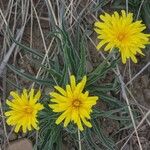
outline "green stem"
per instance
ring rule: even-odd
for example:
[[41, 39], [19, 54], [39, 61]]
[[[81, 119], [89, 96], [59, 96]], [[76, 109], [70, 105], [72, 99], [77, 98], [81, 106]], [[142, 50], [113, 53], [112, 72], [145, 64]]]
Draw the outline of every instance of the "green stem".
[[82, 150], [81, 145], [81, 141], [80, 130], [78, 128], [78, 138], [79, 150]]

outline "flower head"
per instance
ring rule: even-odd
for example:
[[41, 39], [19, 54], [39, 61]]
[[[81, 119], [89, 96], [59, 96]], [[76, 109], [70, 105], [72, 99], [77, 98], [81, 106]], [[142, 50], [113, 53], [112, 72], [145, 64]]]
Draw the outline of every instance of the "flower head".
[[95, 105], [98, 98], [97, 96], [89, 96], [89, 92], [87, 91], [83, 93], [84, 86], [85, 86], [87, 78], [88, 77], [84, 76], [81, 82], [80, 82], [76, 85], [75, 77], [73, 75], [71, 76], [70, 77], [70, 85], [66, 85], [66, 90], [65, 90], [59, 86], [55, 86], [55, 89], [60, 93], [54, 92], [50, 93], [50, 94], [53, 98], [52, 97], [51, 102], [54, 102], [54, 104], [49, 104], [49, 107], [53, 109], [54, 112], [60, 112], [62, 113], [58, 118], [56, 121], [56, 124], [60, 124], [64, 119], [64, 127], [65, 127], [72, 121], [76, 124], [81, 131], [83, 130], [82, 122], [83, 123], [88, 127], [92, 127], [91, 123], [86, 119], [91, 119], [90, 114], [92, 111], [92, 106]]
[[141, 50], [141, 49], [145, 48], [145, 44], [149, 44], [149, 40], [150, 34], [145, 34], [142, 32], [146, 27], [145, 25], [141, 23], [143, 21], [137, 21], [133, 22], [133, 14], [131, 13], [126, 14], [124, 10], [122, 10], [120, 15], [116, 12], [115, 12], [111, 15], [105, 13], [105, 15], [100, 15], [101, 22], [97, 21], [94, 25], [94, 30], [99, 34], [97, 38], [101, 40], [97, 46], [97, 49], [100, 49], [102, 46], [106, 47], [103, 49], [106, 51], [110, 50], [110, 51], [114, 48], [118, 48], [121, 54], [123, 64], [124, 63], [126, 63], [127, 58], [131, 58], [134, 63], [137, 63], [137, 58], [134, 56], [138, 53], [142, 55], [144, 55]]
[[6, 117], [7, 115], [7, 119], [6, 121], [8, 125], [16, 126], [15, 127], [15, 132], [18, 132], [21, 127], [24, 133], [27, 132], [27, 129], [30, 130], [33, 128], [38, 129], [38, 127], [37, 122], [38, 124], [37, 117], [37, 113], [41, 110], [43, 109], [43, 105], [37, 102], [39, 99], [41, 95], [40, 89], [34, 96], [34, 89], [31, 89], [29, 92], [29, 94], [25, 88], [20, 96], [17, 92], [12, 91], [10, 94], [13, 98], [10, 102], [10, 100], [7, 100], [6, 102], [10, 109], [9, 111], [5, 112]]

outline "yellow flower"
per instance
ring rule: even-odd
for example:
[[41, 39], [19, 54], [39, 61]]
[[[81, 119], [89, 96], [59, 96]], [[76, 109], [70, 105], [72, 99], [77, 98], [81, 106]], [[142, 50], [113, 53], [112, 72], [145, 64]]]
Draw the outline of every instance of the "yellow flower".
[[40, 89], [34, 96], [34, 89], [32, 89], [29, 91], [29, 95], [26, 89], [25, 88], [20, 96], [17, 92], [12, 91], [10, 94], [13, 98], [11, 101], [7, 100], [6, 102], [10, 109], [9, 111], [5, 112], [6, 117], [7, 115], [7, 119], [6, 121], [8, 125], [16, 126], [15, 127], [15, 132], [18, 132], [21, 127], [24, 133], [27, 132], [27, 128], [29, 131], [33, 128], [38, 129], [38, 125], [37, 124], [38, 122], [37, 117], [37, 113], [41, 110], [43, 109], [43, 105], [37, 102], [39, 99], [41, 95]]
[[59, 86], [55, 86], [55, 89], [60, 93], [54, 92], [50, 93], [50, 94], [53, 98], [52, 97], [51, 102], [54, 102], [54, 104], [49, 104], [49, 107], [53, 109], [54, 112], [62, 112], [62, 113], [58, 118], [56, 121], [56, 124], [60, 124], [64, 119], [64, 127], [68, 127], [66, 126], [72, 121], [76, 124], [81, 131], [83, 130], [82, 122], [83, 123], [88, 127], [92, 127], [91, 123], [86, 119], [91, 119], [90, 114], [92, 111], [92, 106], [95, 105], [98, 98], [97, 96], [89, 96], [89, 92], [87, 91], [83, 93], [84, 92], [82, 92], [85, 86], [87, 79], [87, 78], [85, 75], [83, 78], [81, 82], [80, 82], [76, 85], [75, 77], [73, 75], [71, 76], [70, 77], [70, 85], [66, 85], [66, 90], [65, 90]]
[[123, 64], [124, 63], [126, 63], [126, 59], [131, 58], [134, 63], [137, 63], [137, 60], [135, 56], [138, 53], [142, 55], [144, 55], [141, 50], [141, 49], [145, 48], [145, 44], [149, 44], [149, 40], [150, 34], [145, 34], [141, 32], [147, 27], [145, 25], [141, 23], [143, 21], [137, 21], [133, 22], [133, 14], [131, 13], [126, 14], [124, 10], [121, 11], [121, 16], [116, 12], [115, 12], [111, 15], [105, 13], [105, 15], [100, 15], [101, 22], [97, 21], [94, 25], [95, 26], [94, 30], [99, 34], [97, 38], [101, 40], [97, 46], [98, 51], [102, 46], [106, 47], [103, 49], [106, 51], [110, 50], [110, 51], [114, 48], [118, 48], [121, 54]]

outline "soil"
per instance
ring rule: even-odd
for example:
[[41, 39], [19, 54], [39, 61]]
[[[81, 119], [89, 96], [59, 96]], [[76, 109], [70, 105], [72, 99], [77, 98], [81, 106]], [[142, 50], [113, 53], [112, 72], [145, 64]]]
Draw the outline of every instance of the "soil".
[[[146, 114], [147, 111], [150, 110], [150, 66], [136, 78], [129, 87], [134, 95], [135, 101], [131, 99], [130, 103], [135, 104], [143, 111], [143, 114]], [[5, 73], [0, 79], [0, 97], [2, 97], [3, 106], [5, 107], [5, 100], [11, 90], [13, 90], [16, 88], [10, 82], [16, 83], [17, 88], [22, 86], [27, 87], [31, 86], [32, 82], [28, 80], [23, 79], [8, 69], [5, 69]], [[19, 68], [24, 72], [28, 73], [34, 76], [36, 76], [39, 66], [33, 63], [33, 57], [28, 53], [24, 52], [17, 47], [16, 47], [10, 58], [8, 63], [14, 65]], [[51, 27], [49, 23], [48, 12], [47, 8], [44, 1], [40, 1], [39, 5], [37, 7], [39, 17], [42, 30], [43, 31], [47, 48], [52, 38], [46, 38], [51, 29]], [[41, 37], [39, 27], [35, 16], [34, 14], [33, 21], [33, 31], [32, 48], [43, 54], [45, 53], [42, 39]], [[150, 127], [146, 120], [140, 127], [138, 132], [140, 140], [144, 150], [150, 150]], [[100, 54], [95, 49], [92, 44], [88, 40], [89, 44], [88, 47], [89, 51], [88, 56], [88, 73], [99, 64], [103, 60]], [[130, 66], [132, 77], [135, 75], [149, 62], [150, 58], [149, 48], [147, 48], [146, 55], [144, 58], [139, 57], [139, 64], [134, 64], [130, 63]], [[104, 128], [104, 132], [109, 136], [113, 134], [118, 131], [119, 131], [119, 127], [118, 123], [112, 120], [108, 119], [103, 119], [101, 123]], [[21, 42], [27, 46], [31, 45], [30, 44], [30, 23], [27, 23], [25, 29]], [[137, 139], [135, 135], [133, 135], [130, 141], [123, 150], [139, 150]], [[131, 134], [133, 130], [125, 130], [115, 139], [116, 143], [119, 148], [123, 145], [125, 141], [120, 141], [124, 138]], [[89, 25], [89, 29], [93, 25], [94, 19], [87, 9], [83, 18], [83, 22], [85, 21]], [[128, 69], [124, 67], [129, 67], [121, 64], [121, 68], [122, 72], [126, 69], [126, 73], [124, 74], [124, 78], [126, 82], [130, 80]], [[4, 136], [3, 123], [1, 117], [0, 119], [0, 143], [4, 140], [3, 134]], [[10, 134], [10, 143], [22, 138], [23, 137], [20, 133], [19, 139], [15, 134]], [[89, 1], [82, 0], [81, 4], [79, 4], [80, 8], [78, 11], [82, 10], [84, 5], [86, 7]], [[1, 8], [7, 8], [8, 2], [4, 0], [1, 0], [0, 7]], [[0, 31], [0, 49], [2, 50], [4, 37]], [[104, 82], [107, 81], [107, 83], [111, 82], [113, 79], [110, 72]], [[4, 54], [8, 52], [6, 51], [0, 51], [0, 62], [2, 62]], [[102, 102], [98, 105], [100, 105], [100, 109], [104, 110], [108, 107]], [[63, 148], [64, 150], [75, 149], [71, 147], [64, 143]], [[90, 36], [93, 41], [97, 42], [95, 33], [92, 33]], [[13, 17], [10, 22], [10, 26], [13, 27]], [[50, 50], [49, 54], [52, 54], [54, 50]], [[34, 0], [34, 4], [36, 4], [38, 0]], [[150, 116], [146, 119], [150, 122]], [[114, 1], [110, 1], [109, 7], [113, 2]], [[15, 28], [21, 26], [19, 23]], [[11, 130], [7, 126], [9, 133]], [[9, 150], [13, 150], [13, 148], [9, 148]], [[108, 5], [107, 7], [104, 9], [108, 9]], [[33, 146], [30, 143], [29, 146]], [[3, 3], [3, 7], [1, 5]], [[1, 31], [1, 24], [0, 29]], [[50, 90], [52, 89], [47, 89]]]

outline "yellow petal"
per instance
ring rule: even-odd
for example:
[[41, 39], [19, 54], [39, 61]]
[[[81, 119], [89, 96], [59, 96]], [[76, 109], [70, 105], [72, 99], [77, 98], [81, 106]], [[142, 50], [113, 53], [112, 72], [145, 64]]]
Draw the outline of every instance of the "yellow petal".
[[67, 117], [67, 111], [65, 111], [65, 112], [61, 114], [58, 118], [55, 123], [58, 125], [59, 124]]
[[53, 102], [58, 103], [63, 102], [58, 99], [52, 98], [51, 98], [50, 101]]
[[119, 15], [118, 12], [115, 11], [114, 14], [117, 19], [119, 19]]
[[121, 10], [122, 15], [125, 19], [126, 16], [126, 14], [125, 10]]
[[64, 127], [68, 127], [67, 126], [71, 120], [71, 116], [68, 114], [65, 119], [64, 123]]
[[100, 41], [98, 45], [96, 47], [97, 51], [98, 50], [105, 44], [109, 42], [104, 40], [103, 40], [101, 41]]
[[17, 124], [14, 130], [17, 134], [18, 133], [21, 126], [21, 124]]
[[72, 109], [71, 120], [75, 122], [73, 123], [77, 123], [77, 122], [79, 119], [79, 113], [77, 109]]
[[44, 106], [42, 104], [38, 103], [36, 105], [35, 103], [34, 109], [36, 109], [38, 111], [44, 109]]
[[21, 94], [21, 98], [25, 105], [26, 104], [28, 103], [28, 94], [26, 89], [23, 89], [23, 93]]
[[10, 125], [11, 125], [13, 120], [10, 116], [6, 121], [7, 124]]
[[87, 79], [87, 77], [85, 75], [82, 80], [80, 80], [82, 81], [78, 83], [75, 89], [74, 94], [74, 95], [78, 96], [83, 90], [85, 86]]
[[84, 118], [81, 118], [81, 119], [86, 126], [90, 128], [92, 127], [91, 123]]
[[88, 109], [80, 108], [79, 111], [80, 117], [83, 117], [81, 118], [86, 117], [87, 119], [91, 119], [90, 114], [87, 110]]
[[90, 96], [92, 97], [88, 97], [86, 102], [84, 102], [90, 104], [95, 105], [97, 100], [98, 100], [98, 97], [96, 96]]
[[34, 97], [34, 101], [35, 103], [40, 99], [41, 95], [41, 91], [39, 89], [38, 91], [35, 95]]
[[111, 43], [108, 43], [106, 47], [105, 46], [104, 50], [107, 51], [113, 48], [115, 46]]
[[6, 104], [11, 107], [13, 104], [14, 103], [8, 100], [6, 100]]
[[30, 132], [32, 130], [31, 123], [31, 119], [29, 117], [27, 127]]
[[69, 98], [73, 98], [73, 95], [70, 85], [66, 85], [66, 90], [68, 99]]
[[55, 98], [61, 102], [67, 102], [68, 100], [68, 98], [59, 94], [55, 92], [51, 92], [50, 95]]
[[131, 55], [131, 58], [134, 63], [137, 63], [137, 60], [135, 56], [133, 55]]
[[13, 114], [15, 112], [13, 111], [7, 111], [6, 113], [5, 111], [5, 116], [9, 116]]
[[53, 109], [54, 112], [62, 112], [66, 110], [67, 110], [68, 106], [68, 104], [62, 103], [60, 104], [49, 104], [49, 106], [52, 110]]
[[15, 99], [21, 100], [21, 99], [18, 93], [13, 91], [12, 92], [11, 90], [10, 95]]
[[23, 89], [23, 93], [25, 98], [28, 99], [28, 94], [27, 89]]
[[27, 132], [27, 128], [25, 124], [22, 126], [23, 133], [26, 133]]
[[122, 59], [122, 63], [125, 64], [126, 62], [126, 58], [123, 52], [121, 54]]
[[32, 118], [31, 121], [31, 125], [32, 125], [34, 129], [38, 130], [37, 122], [38, 122], [36, 118]]
[[66, 96], [66, 93], [64, 89], [59, 86], [55, 86], [54, 88], [59, 91], [62, 95]]
[[83, 131], [83, 127], [80, 119], [80, 117], [77, 122], [77, 125], [80, 131]]
[[32, 101], [34, 96], [34, 89], [32, 88], [29, 93], [29, 101]]
[[70, 82], [72, 90], [73, 91], [74, 90], [76, 85], [75, 77], [76, 76], [72, 75], [70, 77]]

